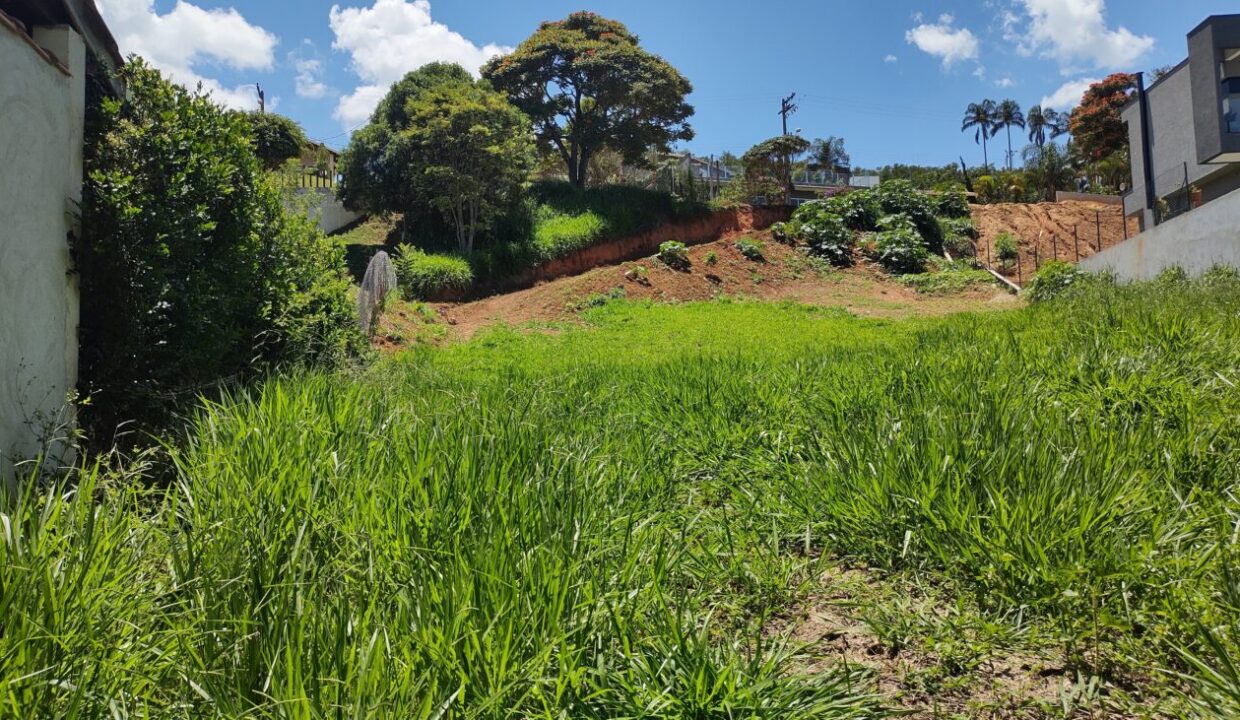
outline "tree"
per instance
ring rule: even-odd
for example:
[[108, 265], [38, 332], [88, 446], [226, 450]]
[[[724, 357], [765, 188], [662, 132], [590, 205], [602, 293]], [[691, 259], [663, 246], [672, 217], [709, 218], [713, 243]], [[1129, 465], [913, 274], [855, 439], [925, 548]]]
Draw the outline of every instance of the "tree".
[[459, 250], [472, 253], [479, 228], [487, 225], [517, 197], [534, 165], [534, 144], [528, 129], [528, 119], [501, 95], [484, 84], [471, 81], [466, 83], [443, 83], [411, 98], [406, 105], [409, 126], [403, 133], [409, 148], [410, 175], [414, 180], [415, 190], [446, 217], [455, 230]]
[[292, 119], [272, 113], [247, 112], [243, 114], [249, 126], [253, 140], [254, 152], [267, 170], [275, 170], [291, 159], [299, 157], [308, 141], [301, 127]]
[[832, 136], [824, 140], [820, 139], [815, 140], [809, 150], [810, 155], [809, 168], [815, 171], [821, 171], [834, 172], [836, 168], [848, 168], [850, 164], [850, 157], [845, 148], [845, 139]]
[[987, 147], [987, 140], [993, 136], [996, 113], [997, 109], [994, 101], [987, 99], [980, 103], [971, 103], [966, 110], [965, 116], [962, 123], [962, 132], [966, 132], [971, 129], [975, 130], [975, 142], [982, 144], [984, 153], [984, 167], [989, 167]]
[[1126, 129], [1119, 112], [1129, 101], [1136, 84], [1136, 76], [1125, 73], [1116, 73], [1097, 83], [1092, 84], [1084, 94], [1080, 105], [1072, 111], [1070, 118], [1070, 129], [1082, 155], [1092, 161], [1097, 162], [1127, 148], [1128, 140]]
[[240, 115], [220, 109], [209, 98], [168, 82], [137, 58], [122, 70], [128, 97], [89, 107], [82, 206], [82, 238], [74, 247], [81, 288], [81, 376], [84, 391], [92, 396], [88, 423], [107, 433], [126, 420], [159, 422], [170, 397], [191, 398], [204, 387], [272, 363], [329, 360], [347, 353], [356, 336], [356, 318], [350, 306], [342, 247], [325, 237], [307, 216], [286, 211], [276, 179], [265, 177], [253, 150], [251, 128]]
[[404, 76], [378, 105], [369, 124], [354, 134], [340, 161], [342, 178], [337, 195], [350, 207], [377, 214], [404, 213], [406, 228], [421, 216], [451, 226], [459, 249], [472, 251], [478, 234], [505, 206], [511, 204], [533, 166], [532, 145], [527, 118], [483, 81], [475, 81], [465, 69], [453, 64], [431, 63]]
[[1001, 128], [1006, 130], [1008, 147], [1007, 156], [1008, 169], [1011, 170], [1013, 153], [1011, 143], [1011, 127], [1017, 127], [1024, 130], [1026, 123], [1019, 104], [1015, 100], [1008, 99], [1001, 102], [996, 108], [993, 118], [992, 133], [997, 133]]
[[538, 142], [558, 153], [574, 186], [585, 187], [592, 158], [606, 147], [619, 152], [628, 164], [642, 165], [651, 146], [664, 149], [675, 141], [692, 139], [694, 135], [687, 121], [694, 109], [684, 101], [693, 86], [677, 70], [661, 58], [642, 49], [637, 38], [623, 24], [581, 11], [562, 21], [544, 23], [512, 53], [486, 63], [481, 74], [532, 119]]
[[772, 138], [756, 145], [742, 156], [745, 183], [754, 188], [769, 188], [773, 186], [780, 189], [783, 203], [788, 205], [793, 191], [792, 172], [796, 159], [810, 148], [810, 143], [802, 137], [795, 135], [785, 135]]
[[1051, 142], [1043, 145], [1034, 144], [1027, 146], [1023, 152], [1023, 156], [1028, 184], [1037, 188], [1042, 200], [1050, 202], [1055, 200], [1057, 191], [1072, 189], [1075, 173], [1068, 150], [1056, 143]]

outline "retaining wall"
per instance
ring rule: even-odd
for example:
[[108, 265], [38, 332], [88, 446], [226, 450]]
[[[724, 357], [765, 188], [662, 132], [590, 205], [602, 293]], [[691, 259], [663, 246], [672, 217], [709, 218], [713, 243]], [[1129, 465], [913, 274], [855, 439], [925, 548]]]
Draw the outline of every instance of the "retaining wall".
[[362, 218], [364, 214], [351, 211], [345, 208], [336, 197], [334, 189], [330, 188], [315, 188], [311, 189], [302, 189], [297, 192], [298, 199], [305, 202], [306, 210], [311, 216], [316, 218], [319, 226], [327, 234], [333, 233], [354, 223]]
[[1081, 262], [1080, 267], [1091, 272], [1112, 272], [1122, 281], [1151, 280], [1168, 267], [1179, 266], [1191, 276], [1199, 276], [1214, 265], [1227, 265], [1240, 268], [1240, 189], [1184, 214], [1176, 217], [1129, 240]]

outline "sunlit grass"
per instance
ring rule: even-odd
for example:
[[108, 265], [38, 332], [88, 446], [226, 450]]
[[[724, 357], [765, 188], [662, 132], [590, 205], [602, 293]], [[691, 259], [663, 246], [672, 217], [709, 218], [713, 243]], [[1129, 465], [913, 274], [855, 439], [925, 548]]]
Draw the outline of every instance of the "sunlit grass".
[[806, 676], [796, 670], [799, 648], [770, 633], [771, 621], [804, 599], [829, 561], [929, 574], [968, 598], [996, 624], [1018, 616], [1084, 672], [1112, 677], [1160, 668], [1194, 672], [1177, 648], [1212, 658], [1196, 629], [1234, 625], [1237, 613], [1220, 597], [1222, 558], [1234, 550], [1235, 485], [1240, 478], [1240, 287], [1179, 287], [1098, 289], [1073, 300], [1000, 313], [898, 322], [862, 320], [839, 311], [744, 302], [655, 305], [614, 301], [584, 312], [592, 326], [547, 336], [495, 328], [468, 344], [419, 349], [354, 374], [289, 376], [205, 409], [172, 451], [176, 480], [166, 493], [142, 489], [117, 474], [86, 472], [75, 492], [58, 489], [12, 499], [0, 526], [0, 670], [4, 714], [20, 717], [555, 717], [878, 717], [873, 684], [856, 666]]

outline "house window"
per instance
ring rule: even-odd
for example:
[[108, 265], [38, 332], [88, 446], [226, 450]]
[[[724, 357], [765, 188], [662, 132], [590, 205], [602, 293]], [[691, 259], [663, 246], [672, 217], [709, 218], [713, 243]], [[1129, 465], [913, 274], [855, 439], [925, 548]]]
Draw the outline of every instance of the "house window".
[[1222, 98], [1225, 128], [1227, 132], [1240, 134], [1240, 48], [1223, 49], [1222, 78]]

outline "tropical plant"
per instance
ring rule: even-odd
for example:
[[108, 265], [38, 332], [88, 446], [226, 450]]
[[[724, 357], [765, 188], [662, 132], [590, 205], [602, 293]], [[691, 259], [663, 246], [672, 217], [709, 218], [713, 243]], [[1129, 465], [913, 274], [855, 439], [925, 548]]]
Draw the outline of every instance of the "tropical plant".
[[812, 256], [824, 258], [833, 265], [844, 266], [851, 265], [853, 261], [853, 251], [855, 244], [855, 233], [845, 218], [832, 211], [830, 203], [812, 202], [800, 206], [794, 214], [792, 223], [795, 227], [797, 239], [805, 244], [807, 252]]
[[897, 216], [890, 216], [885, 224], [891, 229], [884, 229], [874, 235], [871, 254], [877, 262], [890, 272], [901, 274], [917, 273], [923, 271], [930, 255], [925, 242], [907, 217]]
[[994, 135], [997, 107], [993, 100], [987, 99], [979, 103], [971, 103], [966, 110], [961, 129], [962, 132], [975, 130], [975, 142], [982, 144], [984, 154], [984, 167], [989, 167], [987, 140]]
[[761, 242], [750, 237], [742, 237], [736, 241], [735, 246], [738, 251], [746, 258], [753, 261], [760, 261], [764, 260], [764, 246]]
[[842, 218], [849, 228], [859, 231], [873, 231], [884, 211], [876, 193], [870, 190], [857, 190], [832, 197], [826, 201], [826, 209]]
[[788, 205], [793, 191], [792, 170], [797, 158], [809, 149], [810, 143], [802, 137], [795, 135], [785, 135], [769, 139], [752, 147], [742, 158], [745, 184], [757, 188], [778, 186], [782, 192], [781, 203]]
[[838, 168], [849, 168], [851, 161], [850, 155], [846, 152], [844, 138], [831, 136], [825, 139], [815, 139], [809, 149], [809, 158], [808, 169], [815, 171], [833, 172]]
[[1025, 175], [1031, 189], [1036, 188], [1041, 199], [1050, 202], [1055, 200], [1058, 191], [1072, 189], [1075, 173], [1068, 150], [1059, 144], [1052, 142], [1043, 147], [1028, 145], [1023, 152], [1023, 158], [1025, 165]]
[[694, 138], [688, 121], [694, 109], [684, 101], [692, 91], [691, 83], [666, 61], [640, 48], [639, 41], [623, 24], [592, 13], [578, 12], [561, 21], [546, 22], [513, 52], [490, 60], [482, 69], [483, 78], [509, 97], [532, 121], [539, 143], [560, 156], [572, 184], [585, 187], [592, 159], [605, 148], [619, 152], [627, 164], [644, 164], [650, 147], [666, 148], [672, 142]]
[[1020, 106], [1015, 100], [1007, 99], [998, 104], [995, 110], [992, 133], [996, 134], [1001, 129], [1006, 130], [1007, 140], [1007, 166], [1010, 171], [1013, 166], [1013, 152], [1011, 142], [1011, 129], [1015, 127], [1023, 129], [1026, 127], [1026, 122]]
[[1031, 302], [1042, 302], [1059, 297], [1081, 281], [1085, 277], [1085, 273], [1074, 265], [1061, 261], [1053, 260], [1043, 265], [1037, 272], [1027, 290], [1027, 294]]
[[1026, 120], [1029, 139], [1040, 151], [1048, 142], [1068, 133], [1066, 117], [1061, 113], [1049, 107], [1044, 108], [1040, 105], [1035, 105], [1029, 110]]
[[668, 241], [661, 244], [657, 255], [657, 259], [667, 266], [674, 269], [681, 270], [686, 270], [690, 265], [690, 261], [685, 244], [678, 241]]
[[994, 242], [994, 247], [997, 258], [1004, 267], [1009, 266], [1018, 259], [1019, 255], [1018, 245], [1014, 236], [1010, 233], [1005, 231], [1000, 233], [996, 238]]

